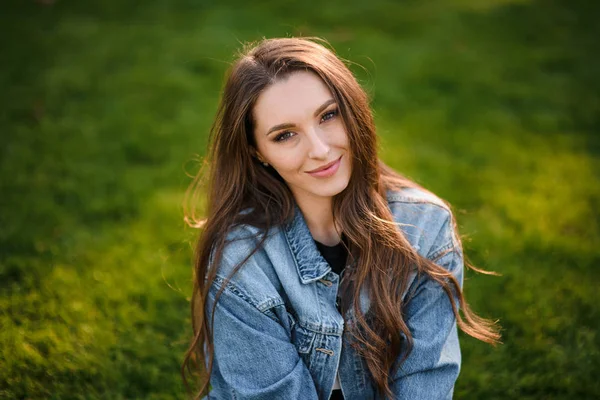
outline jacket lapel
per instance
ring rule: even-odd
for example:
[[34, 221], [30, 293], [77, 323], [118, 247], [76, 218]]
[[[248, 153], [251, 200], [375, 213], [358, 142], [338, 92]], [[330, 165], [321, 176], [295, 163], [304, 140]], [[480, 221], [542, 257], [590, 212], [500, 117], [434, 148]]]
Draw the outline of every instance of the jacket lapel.
[[294, 215], [291, 221], [286, 224], [284, 231], [286, 239], [292, 252], [300, 279], [303, 284], [307, 284], [315, 281], [321, 278], [331, 271], [331, 267], [322, 256], [318, 250], [300, 208], [295, 203], [294, 208]]

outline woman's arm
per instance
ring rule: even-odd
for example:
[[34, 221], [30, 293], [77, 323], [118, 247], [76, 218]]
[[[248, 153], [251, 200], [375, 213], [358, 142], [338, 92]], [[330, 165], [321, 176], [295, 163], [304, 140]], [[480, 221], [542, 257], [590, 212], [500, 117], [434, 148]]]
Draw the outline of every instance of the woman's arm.
[[[227, 392], [227, 396], [238, 399], [318, 399], [317, 392], [312, 378], [306, 366], [298, 354], [294, 345], [290, 340], [290, 332], [274, 319], [259, 310], [247, 300], [242, 292], [230, 283], [223, 292], [217, 303], [214, 319], [214, 365], [218, 367], [219, 378], [213, 384], [211, 376], [211, 384]], [[287, 323], [287, 313], [282, 305], [271, 310], [283, 323]], [[210, 291], [207, 311], [211, 312], [217, 288], [214, 284]]]
[[[422, 277], [413, 283], [414, 287], [410, 288], [409, 293], [415, 293], [405, 308], [405, 318], [414, 340], [414, 346], [409, 356], [400, 367], [394, 377], [392, 389], [397, 399], [425, 400], [446, 399], [452, 399], [454, 384], [459, 374], [461, 359], [457, 330], [456, 320], [448, 297], [440, 285], [426, 276]], [[442, 253], [441, 257], [434, 261], [439, 265], [452, 272], [462, 286], [463, 262], [462, 250], [451, 242], [437, 251]]]

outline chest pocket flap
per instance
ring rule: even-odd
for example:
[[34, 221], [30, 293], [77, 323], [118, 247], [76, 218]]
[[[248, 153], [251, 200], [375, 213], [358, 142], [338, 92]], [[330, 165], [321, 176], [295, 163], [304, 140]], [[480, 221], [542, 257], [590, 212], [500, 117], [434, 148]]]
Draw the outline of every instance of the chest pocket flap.
[[301, 325], [292, 314], [288, 312], [288, 317], [290, 325], [291, 337], [292, 342], [295, 346], [298, 352], [302, 354], [308, 354], [311, 350], [315, 339], [316, 333], [301, 326]]

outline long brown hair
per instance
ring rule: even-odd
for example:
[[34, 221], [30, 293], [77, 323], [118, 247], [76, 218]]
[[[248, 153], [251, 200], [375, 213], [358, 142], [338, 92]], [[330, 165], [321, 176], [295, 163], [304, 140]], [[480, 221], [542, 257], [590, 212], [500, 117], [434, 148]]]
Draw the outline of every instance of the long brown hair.
[[[317, 38], [264, 39], [253, 47], [246, 47], [228, 73], [216, 118], [210, 133], [208, 155], [186, 194], [186, 204], [191, 204], [191, 209], [186, 208], [186, 217], [189, 224], [201, 229], [195, 253], [195, 273], [192, 303], [192, 316], [194, 337], [182, 367], [182, 375], [187, 385], [187, 371], [200, 373], [198, 398], [207, 394], [214, 354], [213, 339], [208, 318], [214, 317], [214, 306], [210, 313], [205, 308], [208, 292], [218, 271], [208, 265], [219, 265], [227, 231], [237, 224], [248, 224], [258, 227], [263, 234], [256, 247], [234, 270], [227, 282], [262, 245], [270, 228], [284, 224], [293, 217], [295, 199], [286, 184], [273, 168], [264, 168], [253, 156], [252, 150], [255, 146], [253, 108], [258, 96], [270, 85], [296, 71], [307, 70], [316, 73], [328, 87], [337, 103], [349, 140], [353, 167], [348, 187], [333, 198], [333, 217], [346, 236], [351, 260], [357, 261], [352, 273], [349, 297], [357, 322], [349, 327], [352, 346], [365, 360], [378, 391], [385, 396], [392, 398], [388, 380], [412, 350], [412, 336], [402, 314], [406, 301], [401, 298], [406, 289], [410, 271], [414, 268], [439, 283], [450, 299], [458, 325], [465, 333], [485, 342], [496, 343], [499, 339], [497, 325], [474, 314], [464, 298], [458, 282], [450, 272], [418, 254], [397, 227], [386, 200], [386, 191], [391, 189], [422, 188], [385, 165], [377, 156], [377, 138], [368, 96], [344, 63]], [[368, 318], [361, 313], [359, 294], [364, 286], [371, 300]], [[195, 211], [196, 199], [207, 193], [206, 218], [202, 220]], [[226, 283], [224, 283], [215, 300], [215, 306]], [[452, 216], [452, 224], [457, 240], [456, 224]], [[454, 299], [458, 299], [461, 315]]]

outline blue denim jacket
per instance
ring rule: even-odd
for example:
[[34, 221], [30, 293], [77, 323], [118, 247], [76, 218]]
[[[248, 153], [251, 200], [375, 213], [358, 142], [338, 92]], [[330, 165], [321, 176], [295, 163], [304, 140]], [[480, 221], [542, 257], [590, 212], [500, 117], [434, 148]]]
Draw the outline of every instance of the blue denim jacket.
[[[345, 399], [379, 399], [365, 363], [348, 344], [344, 326], [353, 322], [354, 313], [351, 308], [343, 318], [336, 307], [336, 296], [340, 278], [330, 267], [318, 251], [300, 209], [296, 206], [295, 216], [287, 226], [275, 228], [269, 235], [263, 247], [250, 258], [227, 285], [217, 304], [214, 320], [214, 361], [212, 373], [210, 399], [329, 399], [337, 372]], [[449, 299], [440, 286], [425, 276], [417, 277], [413, 272], [407, 292], [416, 293], [405, 308], [405, 318], [414, 339], [413, 351], [393, 378], [392, 388], [396, 399], [451, 399], [461, 360], [456, 323]], [[447, 207], [436, 197], [417, 189], [404, 189], [387, 193], [387, 201], [398, 226], [416, 251], [453, 273], [462, 285], [463, 273], [462, 249], [452, 230], [451, 215]], [[234, 267], [254, 248], [255, 241], [249, 237], [257, 233], [256, 228], [245, 226], [234, 229], [227, 239], [238, 239], [226, 245], [216, 280], [210, 289], [207, 310], [212, 310], [215, 294]], [[365, 291], [360, 298], [361, 310], [366, 313], [371, 303]]]

